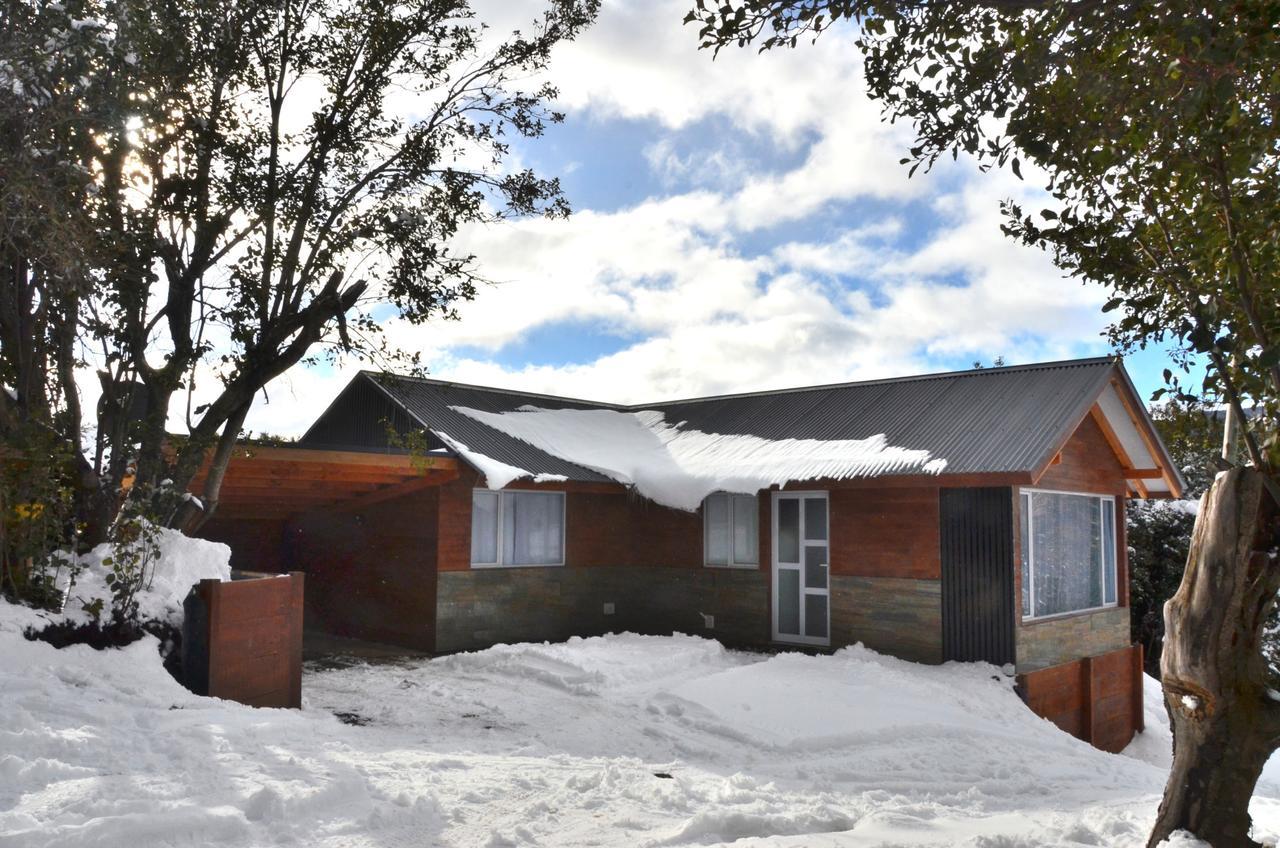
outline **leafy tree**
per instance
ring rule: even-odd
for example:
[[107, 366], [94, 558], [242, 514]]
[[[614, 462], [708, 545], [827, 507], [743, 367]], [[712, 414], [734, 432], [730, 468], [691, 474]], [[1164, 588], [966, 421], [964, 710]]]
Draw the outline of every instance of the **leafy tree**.
[[1208, 488], [1216, 471], [1215, 460], [1220, 456], [1223, 436], [1223, 411], [1174, 400], [1162, 405], [1152, 405], [1150, 412], [1155, 425], [1187, 484], [1183, 501], [1149, 500], [1131, 501], [1126, 512], [1129, 555], [1131, 629], [1134, 641], [1143, 644], [1147, 671], [1158, 678], [1163, 648], [1164, 628], [1163, 607], [1180, 585], [1189, 550], [1196, 513], [1188, 505], [1198, 500]]
[[[1166, 378], [1175, 397], [1232, 406], [1242, 422], [1240, 438], [1248, 461], [1216, 477], [1202, 504], [1181, 586], [1165, 609], [1166, 635], [1161, 671], [1175, 738], [1174, 763], [1151, 840], [1154, 845], [1181, 827], [1216, 846], [1252, 845], [1247, 807], [1258, 774], [1280, 739], [1280, 703], [1271, 698], [1260, 639], [1280, 583], [1277, 465], [1280, 461], [1280, 197], [1280, 73], [1280, 4], [1267, 0], [1215, 3], [1070, 0], [975, 0], [942, 4], [925, 0], [733, 0], [712, 6], [698, 0], [687, 20], [699, 25], [703, 45], [793, 46], [843, 18], [859, 24], [868, 88], [890, 119], [911, 121], [917, 137], [903, 163], [928, 168], [944, 155], [970, 154], [985, 168], [1034, 164], [1044, 176], [1052, 207], [1033, 213], [1006, 202], [1008, 235], [1050, 251], [1060, 269], [1110, 289], [1111, 339], [1121, 349], [1171, 343], [1180, 352]], [[1190, 385], [1178, 373], [1193, 352], [1211, 365], [1204, 381]]]
[[[483, 280], [474, 257], [454, 252], [450, 242], [462, 226], [524, 215], [569, 213], [558, 182], [508, 165], [511, 139], [536, 137], [561, 116], [547, 106], [555, 90], [536, 82], [556, 45], [577, 35], [596, 15], [598, 0], [550, 0], [526, 28], [501, 37], [482, 25], [466, 0], [297, 0], [229, 3], [195, 0], [158, 4], [129, 0], [13, 0], [0, 11], [0, 118], [21, 117], [18, 135], [5, 134], [0, 169], [23, 176], [24, 194], [3, 183], [4, 271], [31, 282], [16, 306], [0, 300], [0, 320], [47, 310], [41, 337], [56, 340], [45, 359], [30, 366], [27, 345], [0, 335], [0, 410], [0, 427], [18, 407], [31, 409], [78, 449], [81, 425], [73, 377], [76, 368], [95, 367], [103, 392], [95, 418], [96, 442], [82, 458], [102, 528], [109, 525], [124, 477], [136, 476], [135, 492], [156, 491], [167, 478], [181, 491], [212, 455], [201, 508], [192, 501], [172, 522], [192, 529], [214, 511], [224, 469], [256, 395], [277, 376], [304, 360], [350, 356], [414, 366], [417, 358], [378, 335], [388, 316], [412, 325], [450, 314]], [[189, 436], [177, 441], [166, 434], [166, 420], [185, 397]], [[64, 61], [40, 57], [60, 39], [85, 43]], [[51, 245], [89, 244], [89, 255], [43, 259]], [[56, 232], [44, 233], [50, 208], [67, 211]], [[64, 196], [41, 187], [50, 173], [64, 176]], [[191, 408], [195, 388], [212, 389], [209, 403]], [[62, 230], [75, 226], [87, 237], [70, 240]], [[57, 397], [40, 389], [56, 377]]]

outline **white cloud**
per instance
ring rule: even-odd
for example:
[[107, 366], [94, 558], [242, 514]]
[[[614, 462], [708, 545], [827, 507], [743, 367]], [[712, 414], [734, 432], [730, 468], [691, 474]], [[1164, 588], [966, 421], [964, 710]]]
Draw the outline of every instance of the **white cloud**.
[[[592, 121], [621, 117], [650, 121], [673, 132], [644, 151], [655, 177], [650, 199], [614, 212], [581, 209], [568, 221], [533, 220], [467, 230], [458, 245], [479, 255], [485, 273], [499, 282], [460, 309], [462, 320], [415, 327], [388, 321], [390, 338], [422, 353], [437, 375], [451, 379], [607, 400], [637, 401], [878, 377], [929, 370], [966, 358], [1026, 361], [1096, 352], [1101, 294], [1063, 279], [1043, 253], [1015, 244], [1000, 233], [997, 202], [1002, 196], [1035, 197], [1036, 191], [1006, 175], [984, 175], [965, 161], [910, 180], [898, 161], [909, 142], [906, 128], [886, 126], [862, 91], [860, 62], [848, 32], [830, 32], [812, 46], [761, 55], [752, 50], [726, 50], [717, 61], [696, 48], [696, 33], [679, 24], [688, 3], [617, 0], [607, 5], [597, 26], [556, 55], [552, 68], [572, 124], [589, 133]], [[631, 342], [618, 351], [569, 365], [503, 366], [492, 355], [538, 328], [567, 322], [613, 330]], [[272, 387], [273, 403], [256, 407], [249, 422], [255, 430], [300, 433], [334, 396], [350, 372], [329, 376], [300, 370]], [[799, 164], [754, 170], [737, 139], [700, 136], [696, 125], [712, 116], [749, 136], [750, 147]], [[837, 219], [831, 210], [872, 199], [880, 212], [861, 220]], [[524, 4], [500, 3], [495, 31], [531, 16]], [[779, 224], [807, 234], [775, 245]]]

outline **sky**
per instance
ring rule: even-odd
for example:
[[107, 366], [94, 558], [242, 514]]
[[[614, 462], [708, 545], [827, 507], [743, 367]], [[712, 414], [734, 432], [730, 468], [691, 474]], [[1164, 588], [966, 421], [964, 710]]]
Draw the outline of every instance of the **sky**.
[[[567, 220], [534, 219], [471, 228], [462, 234], [458, 248], [473, 251], [491, 284], [459, 309], [460, 319], [411, 327], [388, 321], [387, 336], [406, 349], [420, 351], [432, 377], [614, 402], [649, 401], [960, 369], [1001, 357], [1011, 364], [1107, 354], [1102, 290], [1065, 277], [1042, 251], [1017, 244], [1000, 233], [1000, 200], [1018, 198], [1034, 209], [1047, 205], [1033, 173], [1024, 183], [1006, 172], [983, 173], [965, 157], [911, 177], [899, 161], [912, 142], [909, 126], [886, 124], [866, 94], [850, 27], [830, 31], [814, 44], [776, 52], [698, 50], [695, 29], [680, 24], [690, 0], [606, 0], [598, 22], [575, 42], [558, 47], [550, 72], [567, 119], [541, 138], [515, 144], [511, 163], [559, 177], [575, 213]], [[350, 365], [295, 370], [270, 385], [245, 424], [254, 433], [299, 436], [358, 368]], [[536, 3], [485, 0], [479, 14], [500, 32], [519, 26], [536, 14]], [[1160, 385], [1166, 354], [1150, 350], [1127, 363], [1144, 396]]]

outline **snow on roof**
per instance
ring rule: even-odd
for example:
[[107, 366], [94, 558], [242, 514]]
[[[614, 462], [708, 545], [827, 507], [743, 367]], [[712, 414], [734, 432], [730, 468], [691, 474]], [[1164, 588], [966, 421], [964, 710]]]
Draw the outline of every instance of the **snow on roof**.
[[[797, 481], [819, 479], [842, 479], [913, 473], [940, 474], [947, 460], [932, 457], [929, 451], [891, 446], [883, 433], [863, 439], [767, 439], [750, 435], [714, 434], [667, 423], [662, 412], [650, 410], [633, 412], [604, 409], [548, 409], [527, 405], [512, 412], [487, 412], [456, 405], [449, 408], [558, 458], [592, 470], [625, 485], [634, 486], [641, 495], [666, 506], [691, 511], [697, 509], [707, 495], [719, 491], [755, 494], [758, 490]], [[534, 475], [470, 450], [436, 430], [437, 434], [485, 477], [489, 488], [502, 488], [516, 478]]]

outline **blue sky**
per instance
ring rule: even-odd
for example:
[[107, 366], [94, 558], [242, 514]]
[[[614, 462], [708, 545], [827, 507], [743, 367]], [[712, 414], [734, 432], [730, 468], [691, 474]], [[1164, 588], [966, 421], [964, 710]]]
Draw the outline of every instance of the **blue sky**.
[[[1000, 233], [998, 203], [1007, 196], [1043, 206], [1034, 173], [1023, 183], [1006, 174], [983, 174], [964, 158], [909, 180], [898, 160], [911, 142], [908, 127], [885, 125], [863, 91], [858, 57], [848, 32], [831, 32], [814, 45], [774, 54], [698, 51], [693, 30], [680, 25], [688, 0], [607, 0], [596, 27], [558, 52], [550, 72], [568, 119], [541, 139], [518, 145], [512, 164], [559, 176], [576, 213], [567, 221], [530, 220], [464, 232], [459, 246], [474, 251], [494, 284], [461, 309], [461, 320], [413, 328], [387, 321], [387, 332], [399, 345], [422, 352], [434, 375], [462, 381], [628, 402], [949, 370], [1002, 356], [1012, 364], [1107, 353], [1102, 291], [1065, 278], [1040, 252], [1014, 244]], [[350, 376], [353, 366], [294, 373], [281, 381], [250, 416], [250, 429], [299, 434]], [[1129, 361], [1131, 375], [1147, 395], [1160, 384], [1165, 353], [1151, 350]], [[493, 1], [479, 10], [499, 30], [520, 26], [537, 4]]]

